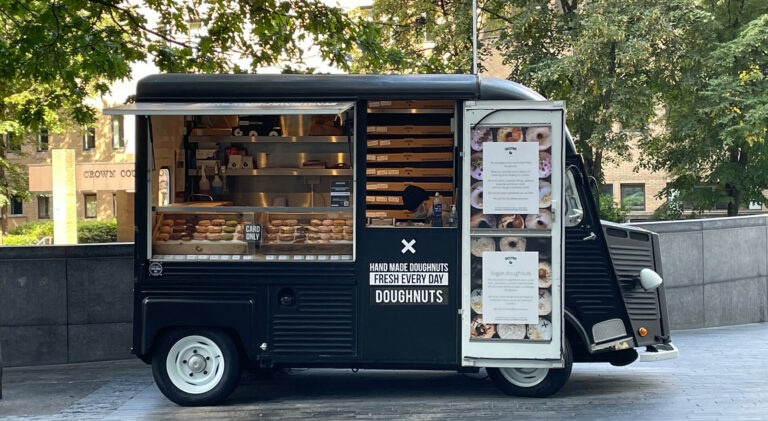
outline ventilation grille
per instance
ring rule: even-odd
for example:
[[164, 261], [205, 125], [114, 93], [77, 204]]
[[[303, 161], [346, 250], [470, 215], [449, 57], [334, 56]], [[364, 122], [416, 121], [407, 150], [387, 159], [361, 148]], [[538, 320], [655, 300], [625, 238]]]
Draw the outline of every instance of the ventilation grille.
[[276, 354], [312, 354], [318, 356], [328, 356], [349, 355], [355, 353], [355, 333], [354, 324], [355, 302], [354, 289], [341, 287], [299, 287], [294, 289], [296, 296], [297, 309], [292, 311], [280, 311], [272, 316], [272, 352]]
[[621, 239], [607, 237], [611, 256], [622, 291], [630, 318], [634, 320], [654, 320], [659, 318], [658, 291], [646, 291], [636, 288], [636, 280], [641, 270], [645, 268], [654, 269], [653, 251], [650, 237], [644, 233], [642, 237], [629, 235], [629, 238]]

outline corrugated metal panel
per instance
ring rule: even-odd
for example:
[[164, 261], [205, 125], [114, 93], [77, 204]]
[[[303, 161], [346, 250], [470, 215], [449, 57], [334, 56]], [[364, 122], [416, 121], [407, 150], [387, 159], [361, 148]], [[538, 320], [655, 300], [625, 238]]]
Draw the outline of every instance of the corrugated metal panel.
[[350, 355], [355, 353], [355, 333], [354, 324], [355, 302], [354, 288], [321, 287], [301, 287], [295, 288], [297, 310], [293, 311], [277, 312], [272, 316], [272, 352], [276, 354], [292, 353], [330, 355]]

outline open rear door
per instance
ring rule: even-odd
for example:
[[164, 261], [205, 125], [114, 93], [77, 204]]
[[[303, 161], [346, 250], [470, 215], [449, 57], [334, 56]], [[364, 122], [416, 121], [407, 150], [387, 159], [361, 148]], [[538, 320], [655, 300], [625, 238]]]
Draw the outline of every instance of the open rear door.
[[484, 367], [562, 367], [563, 317], [563, 243], [562, 190], [564, 135], [564, 103], [541, 101], [477, 101], [466, 103], [464, 108], [463, 147], [464, 170], [462, 198], [470, 206], [463, 206], [462, 241], [462, 365]]

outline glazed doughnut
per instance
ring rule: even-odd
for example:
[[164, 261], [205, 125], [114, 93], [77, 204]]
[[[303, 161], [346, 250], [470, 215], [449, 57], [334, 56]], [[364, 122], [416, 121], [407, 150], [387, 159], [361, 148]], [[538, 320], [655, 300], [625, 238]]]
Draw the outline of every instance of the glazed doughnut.
[[519, 127], [506, 127], [498, 129], [497, 134], [497, 142], [518, 142], [522, 140], [522, 129]]
[[346, 225], [346, 220], [342, 219], [337, 219], [333, 220], [333, 225], [336, 226], [342, 226]]
[[296, 228], [296, 232], [301, 234], [305, 234], [309, 232], [309, 227], [305, 226], [299, 226]]
[[316, 240], [320, 239], [320, 235], [318, 234], [311, 233], [306, 237], [310, 240]]
[[225, 219], [214, 219], [211, 221], [211, 225], [216, 226], [221, 226], [225, 225], [226, 221]]
[[211, 221], [207, 219], [202, 219], [198, 221], [197, 225], [202, 226], [206, 226], [206, 227], [211, 225]]
[[478, 314], [482, 314], [482, 288], [478, 288], [471, 291], [470, 300], [471, 308], [474, 313]]
[[266, 229], [267, 233], [274, 234], [278, 233], [280, 229], [280, 227], [269, 225], [267, 225]]
[[213, 225], [209, 227], [208, 228], [208, 233], [212, 233], [216, 234], [217, 233], [221, 233], [223, 228], [221, 227], [223, 226], [217, 226]]
[[193, 234], [193, 238], [196, 240], [204, 240], [206, 239], [206, 235], [205, 233], [201, 233], [197, 232]]
[[346, 226], [351, 227], [353, 226], [354, 221], [351, 219], [346, 219], [345, 222]]
[[284, 226], [280, 227], [280, 233], [283, 234], [291, 234], [295, 233], [296, 229], [294, 226]]
[[199, 233], [207, 233], [210, 227], [206, 226], [198, 226], [200, 225], [196, 226], [196, 232]]
[[309, 232], [315, 233], [320, 232], [320, 229], [321, 227], [314, 226], [310, 226], [309, 228]]
[[318, 226], [322, 224], [322, 221], [318, 219], [311, 219], [310, 221], [310, 225], [313, 226]]
[[180, 240], [182, 235], [181, 233], [173, 233], [169, 235], [169, 239], [172, 240]]
[[552, 190], [550, 183], [544, 180], [540, 181], [539, 196], [539, 208], [547, 208], [551, 206]]
[[276, 226], [282, 226], [283, 224], [283, 220], [278, 219], [274, 219], [270, 221], [271, 225]]
[[488, 237], [476, 237], [471, 239], [471, 247], [470, 245], [471, 254], [477, 257], [482, 257], [482, 253], [486, 251], [495, 251], [496, 247], [495, 242], [492, 238]]
[[171, 234], [165, 233], [161, 233], [157, 235], [157, 240], [160, 241], [166, 241], [169, 239], [170, 235]]
[[497, 223], [496, 215], [488, 215], [481, 213], [477, 213], [471, 217], [470, 223], [470, 227], [475, 228], [495, 228]]
[[483, 170], [483, 152], [478, 152], [471, 155], [470, 168], [470, 173], [471, 177], [477, 180], [482, 180]]
[[228, 241], [232, 240], [234, 237], [235, 236], [231, 233], [225, 233], [221, 234], [221, 240]]
[[525, 222], [521, 215], [504, 215], [499, 221], [497, 228], [513, 229], [517, 229], [524, 228]]
[[551, 147], [551, 128], [547, 127], [531, 127], [527, 129], [526, 136], [526, 142], [539, 142], [539, 150], [545, 150]]
[[297, 234], [294, 238], [295, 241], [302, 241], [302, 242], [306, 240], [307, 239], [307, 235], [305, 234]]
[[498, 336], [502, 339], [524, 339], [526, 334], [526, 324], [497, 324], [497, 330]]
[[544, 316], [549, 315], [552, 311], [552, 297], [550, 293], [547, 289], [539, 289], [538, 308], [538, 316]]
[[270, 241], [277, 241], [279, 239], [278, 234], [267, 234], [267, 240]]
[[526, 245], [526, 238], [522, 237], [515, 237], [512, 236], [508, 237], [502, 237], [499, 241], [499, 247], [501, 251], [525, 251]]
[[323, 234], [319, 234], [321, 240], [330, 240], [331, 238], [331, 234], [329, 233], [321, 233]]
[[344, 235], [343, 233], [343, 240], [350, 241], [354, 240], [353, 239], [353, 234], [349, 233], [345, 233]]
[[182, 226], [186, 224], [187, 223], [186, 219], [175, 219], [174, 221], [174, 225], [182, 225]]
[[230, 227], [234, 227], [238, 225], [238, 221], [236, 220], [226, 220], [225, 225]]
[[190, 241], [192, 238], [192, 236], [188, 234], [183, 234], [180, 238], [181, 241]]
[[550, 176], [552, 170], [551, 157], [549, 153], [545, 152], [539, 152], [539, 178], [545, 178]]
[[539, 214], [537, 215], [533, 214], [527, 215], [525, 224], [526, 228], [533, 229], [547, 229], [551, 228], [552, 220], [552, 216], [550, 211], [546, 209], [539, 209]]
[[241, 234], [236, 234], [234, 238], [235, 240], [242, 241], [243, 239], [243, 235]]
[[483, 323], [481, 315], [476, 315], [472, 318], [470, 331], [471, 337], [478, 338], [490, 338], [494, 336], [495, 332], [495, 324], [487, 324]]
[[335, 233], [342, 233], [344, 230], [344, 228], [340, 226], [333, 226], [332, 228], [332, 232]]
[[294, 219], [286, 219], [283, 221], [283, 225], [286, 226], [295, 226], [298, 224], [298, 220]]
[[332, 226], [333, 224], [333, 220], [329, 219], [326, 219], [322, 221], [322, 225], [325, 226]]
[[320, 226], [322, 227], [318, 227], [319, 231], [319, 232], [324, 233], [329, 233], [332, 231], [332, 227], [330, 226]]
[[343, 234], [339, 233], [334, 233], [332, 234], [331, 235], [331, 239], [334, 240], [343, 240]]
[[481, 151], [484, 143], [492, 140], [492, 134], [491, 129], [487, 128], [476, 128], [472, 130], [471, 137], [471, 148], [476, 151]]
[[543, 261], [539, 262], [538, 269], [538, 284], [540, 288], [547, 288], [551, 286], [552, 282], [552, 272], [551, 263]]
[[470, 203], [473, 208], [479, 209], [483, 209], [483, 186], [482, 182], [476, 182], [471, 186]]
[[221, 240], [222, 236], [220, 233], [208, 233], [206, 236], [207, 240], [213, 241], [217, 241]]
[[170, 226], [165, 225], [161, 227], [160, 228], [160, 233], [169, 234], [172, 232], [173, 232], [173, 228]]
[[226, 226], [221, 230], [225, 233], [234, 233], [236, 230], [236, 228], [231, 226]]
[[345, 226], [344, 228], [343, 226], [343, 232], [349, 234], [353, 233], [353, 227], [349, 226]]
[[173, 226], [174, 224], [174, 220], [170, 219], [166, 219], [162, 220], [162, 225], [165, 226]]
[[182, 225], [177, 225], [176, 227], [175, 225], [172, 229], [174, 233], [181, 233], [186, 231], [186, 226]]
[[294, 239], [294, 235], [292, 234], [279, 234], [278, 237], [280, 241], [291, 241]]
[[540, 317], [537, 325], [528, 325], [527, 330], [528, 338], [534, 340], [550, 340], [552, 337], [552, 324], [549, 320]]

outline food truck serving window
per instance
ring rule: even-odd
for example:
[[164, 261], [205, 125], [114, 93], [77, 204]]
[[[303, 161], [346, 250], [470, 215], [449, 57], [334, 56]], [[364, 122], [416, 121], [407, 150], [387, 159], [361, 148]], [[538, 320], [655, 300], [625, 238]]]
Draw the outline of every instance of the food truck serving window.
[[[148, 141], [151, 175], [147, 196], [151, 205], [148, 232], [152, 260], [218, 261], [354, 261], [354, 120], [353, 103], [330, 102], [326, 103], [220, 103], [216, 104], [170, 103], [137, 103], [113, 109], [112, 113], [121, 112], [152, 116]], [[166, 204], [158, 202], [160, 188], [170, 188]]]

